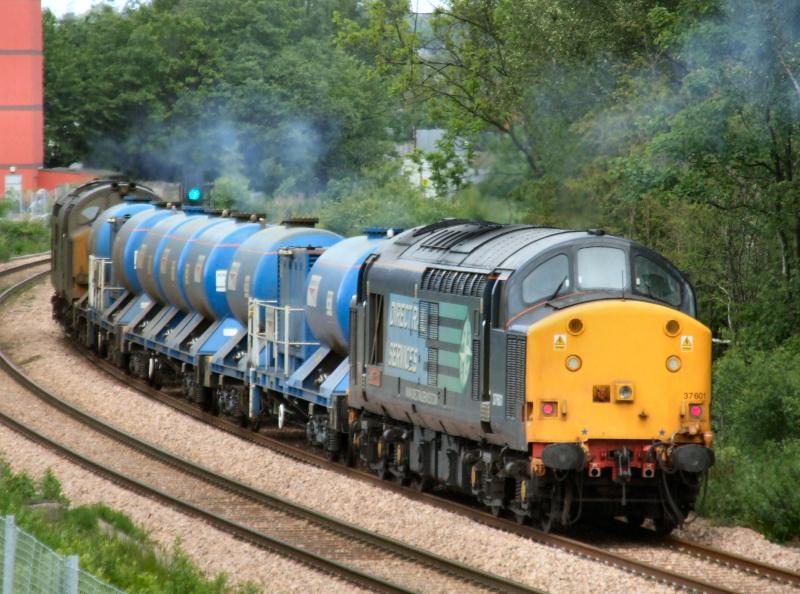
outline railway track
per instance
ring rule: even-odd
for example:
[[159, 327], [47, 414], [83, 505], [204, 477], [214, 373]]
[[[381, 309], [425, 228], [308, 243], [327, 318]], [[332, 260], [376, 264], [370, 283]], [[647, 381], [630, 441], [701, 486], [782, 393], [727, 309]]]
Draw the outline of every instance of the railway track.
[[[382, 592], [454, 591], [463, 592], [539, 592], [534, 589], [439, 556], [422, 549], [364, 530], [277, 496], [257, 490], [181, 458], [115, 428], [69, 404], [31, 380], [1, 351], [0, 365], [25, 391], [15, 396], [10, 394], [0, 403], [0, 423], [115, 482], [201, 519], [238, 537], [370, 590]], [[0, 294], [0, 306], [13, 294], [41, 278], [46, 270], [16, 284]]]
[[[785, 569], [765, 564], [696, 543], [672, 537], [657, 539], [647, 531], [629, 532], [626, 540], [601, 545], [554, 534], [548, 534], [503, 518], [496, 518], [480, 509], [429, 493], [422, 493], [380, 479], [368, 473], [329, 462], [320, 454], [303, 447], [293, 445], [277, 437], [278, 432], [267, 429], [257, 434], [241, 428], [231, 422], [205, 413], [180, 398], [155, 390], [146, 383], [135, 379], [87, 350], [79, 349], [91, 362], [127, 385], [184, 413], [247, 440], [266, 447], [299, 461], [325, 468], [392, 491], [401, 492], [404, 496], [469, 517], [478, 522], [554, 547], [668, 584], [692, 591], [707, 592], [769, 591], [775, 588], [800, 589], [800, 575]], [[686, 568], [676, 572], [675, 567]]]
[[6, 262], [0, 264], [0, 278], [7, 277], [22, 271], [38, 266], [46, 264], [50, 262], [50, 252], [19, 256], [13, 257]]
[[[675, 537], [655, 537], [651, 531], [642, 530], [627, 533], [628, 541], [623, 546], [611, 545], [606, 549], [592, 543], [556, 534], [549, 534], [528, 526], [519, 526], [512, 520], [495, 517], [481, 509], [442, 497], [434, 493], [427, 493], [380, 479], [370, 473], [330, 462], [323, 455], [308, 448], [290, 444], [279, 438], [280, 432], [262, 429], [262, 433], [254, 433], [227, 420], [202, 411], [183, 399], [155, 389], [85, 349], [79, 349], [82, 355], [99, 368], [142, 393], [183, 413], [249, 441], [269, 448], [293, 459], [334, 471], [368, 483], [470, 518], [483, 524], [561, 549], [681, 588], [699, 592], [742, 592], [742, 580], [753, 585], [758, 590], [770, 591], [768, 586], [780, 584], [800, 590], [800, 575], [783, 568], [762, 563], [717, 549]], [[666, 565], [647, 559], [666, 551], [672, 552], [671, 566], [681, 565], [679, 557], [685, 557], [684, 564], [694, 566], [693, 573], [683, 573], [670, 569]], [[699, 567], [696, 560], [705, 561], [705, 567]]]
[[[800, 575], [789, 570], [743, 557], [715, 548], [675, 537], [656, 537], [652, 531], [642, 530], [624, 532], [612, 542], [601, 545], [556, 534], [549, 534], [528, 526], [519, 526], [512, 520], [494, 517], [484, 510], [431, 493], [422, 492], [380, 479], [367, 472], [330, 462], [323, 455], [308, 448], [290, 444], [278, 437], [280, 432], [254, 433], [227, 420], [201, 411], [187, 401], [153, 388], [145, 382], [138, 380], [87, 350], [79, 349], [82, 355], [99, 368], [142, 393], [179, 411], [251, 442], [262, 445], [298, 461], [325, 468], [451, 512], [466, 516], [485, 525], [502, 530], [637, 574], [690, 591], [707, 592], [770, 591], [774, 585], [800, 590]], [[684, 573], [669, 567], [688, 567]], [[660, 562], [652, 558], [659, 555], [668, 559]]]

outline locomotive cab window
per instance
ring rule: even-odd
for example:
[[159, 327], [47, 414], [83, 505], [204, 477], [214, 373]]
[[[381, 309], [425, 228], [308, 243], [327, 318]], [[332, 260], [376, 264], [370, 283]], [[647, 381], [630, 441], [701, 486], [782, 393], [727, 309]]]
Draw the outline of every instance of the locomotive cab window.
[[588, 247], [578, 250], [577, 259], [578, 281], [577, 285], [579, 289], [589, 290], [594, 289], [603, 289], [620, 290], [629, 286], [629, 278], [627, 258], [625, 251], [617, 248], [605, 247]]
[[85, 208], [78, 214], [78, 224], [83, 225], [89, 224], [94, 221], [97, 217], [101, 210], [100, 206], [96, 205], [92, 205]]
[[559, 254], [542, 263], [529, 274], [522, 283], [522, 295], [525, 302], [530, 304], [555, 297], [569, 290], [570, 286], [569, 269], [569, 258], [563, 254]]
[[680, 305], [682, 299], [680, 282], [675, 276], [662, 267], [646, 257], [636, 255], [634, 259], [635, 289], [637, 293], [674, 306]]

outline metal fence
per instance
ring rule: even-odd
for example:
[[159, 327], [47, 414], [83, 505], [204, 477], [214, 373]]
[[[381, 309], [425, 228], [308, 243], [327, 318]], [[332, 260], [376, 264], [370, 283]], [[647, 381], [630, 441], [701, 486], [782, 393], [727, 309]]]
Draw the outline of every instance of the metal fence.
[[60, 556], [33, 537], [16, 526], [14, 516], [0, 518], [4, 526], [0, 533], [0, 544], [4, 552], [3, 562], [0, 568], [0, 578], [2, 582], [2, 594], [124, 594], [122, 591], [102, 582], [90, 574], [80, 570], [77, 556]]

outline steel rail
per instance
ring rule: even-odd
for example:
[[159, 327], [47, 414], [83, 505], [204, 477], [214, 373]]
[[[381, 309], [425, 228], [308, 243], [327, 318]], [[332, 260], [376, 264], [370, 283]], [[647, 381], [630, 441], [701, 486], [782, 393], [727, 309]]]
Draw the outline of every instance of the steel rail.
[[[177, 456], [109, 425], [77, 407], [71, 405], [30, 379], [4, 352], [0, 351], [0, 366], [19, 384], [45, 402], [100, 433], [165, 464], [192, 475], [208, 483], [275, 509], [298, 516], [330, 530], [379, 548], [433, 570], [494, 591], [518, 593], [539, 593], [543, 591], [468, 566], [402, 542], [370, 532], [275, 495], [258, 490]], [[174, 497], [157, 489], [114, 471], [29, 428], [0, 413], [0, 421], [40, 443], [47, 442], [50, 447], [92, 469], [126, 485], [163, 501], [185, 512], [202, 518], [230, 533], [305, 563], [328, 573], [333, 573], [363, 587], [382, 592], [409, 592], [405, 588], [254, 530]], [[34, 283], [49, 272], [44, 270], [20, 282], [0, 293], [0, 305], [13, 294]]]
[[674, 536], [670, 536], [662, 539], [662, 543], [684, 553], [697, 557], [711, 560], [722, 565], [731, 566], [755, 575], [765, 577], [778, 582], [783, 582], [800, 589], [800, 574], [779, 566], [754, 560], [709, 546], [693, 542]]
[[37, 254], [12, 258], [6, 263], [13, 263], [17, 260], [21, 260], [29, 258], [36, 258], [34, 260], [22, 262], [6, 268], [0, 269], [0, 277], [6, 276], [37, 266], [50, 262], [51, 258], [49, 252], [42, 254]]
[[50, 251], [39, 252], [35, 253], [19, 255], [10, 257], [8, 261], [15, 261], [20, 260], [42, 256], [50, 256]]

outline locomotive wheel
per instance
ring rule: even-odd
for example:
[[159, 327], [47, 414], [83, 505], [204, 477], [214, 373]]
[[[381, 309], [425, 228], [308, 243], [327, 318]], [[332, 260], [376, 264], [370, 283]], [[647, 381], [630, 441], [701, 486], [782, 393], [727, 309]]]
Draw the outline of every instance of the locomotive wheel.
[[258, 433], [260, 429], [261, 425], [261, 419], [257, 417], [256, 418], [250, 419], [249, 422], [249, 427], [252, 432]]
[[642, 526], [645, 520], [644, 514], [635, 512], [626, 514], [626, 518], [628, 525], [632, 528], [637, 528]]
[[540, 505], [540, 527], [544, 532], [549, 533], [552, 529], [554, 522], [560, 514], [561, 492], [560, 483], [556, 483], [552, 488], [549, 498], [544, 499]]
[[387, 480], [391, 474], [385, 461], [382, 461], [376, 472], [379, 479], [383, 480]]
[[355, 443], [355, 439], [356, 433], [352, 428], [348, 433], [347, 442], [347, 446], [343, 457], [343, 461], [346, 466], [351, 467], [356, 466], [358, 453]]
[[654, 525], [655, 531], [658, 535], [665, 536], [669, 535], [678, 525], [678, 523], [670, 517], [662, 516], [663, 517], [654, 520]]
[[497, 518], [498, 517], [502, 514], [503, 508], [501, 505], [491, 505], [490, 508], [491, 513], [493, 517]]
[[412, 479], [406, 472], [394, 476], [394, 480], [398, 485], [406, 487], [411, 485]]
[[426, 492], [431, 490], [433, 486], [433, 480], [428, 477], [421, 477], [417, 476], [412, 481], [412, 485], [415, 490], [419, 492]]
[[553, 525], [555, 514], [551, 500], [547, 500], [547, 503], [542, 502], [542, 507], [540, 521], [540, 526], [541, 530], [548, 534], [551, 530]]

